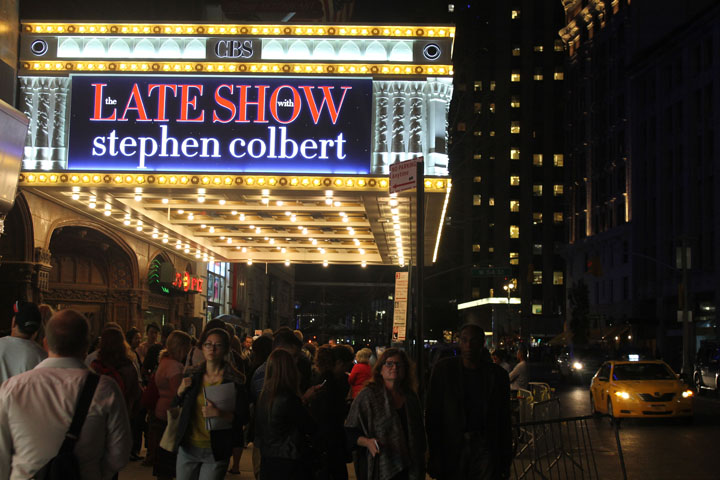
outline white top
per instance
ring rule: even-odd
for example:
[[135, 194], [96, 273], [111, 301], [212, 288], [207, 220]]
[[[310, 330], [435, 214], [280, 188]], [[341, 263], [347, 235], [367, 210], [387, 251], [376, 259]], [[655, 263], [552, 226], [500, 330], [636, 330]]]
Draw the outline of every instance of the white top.
[[527, 363], [524, 359], [517, 364], [509, 374], [509, 378], [511, 383], [510, 388], [512, 390], [524, 389], [527, 390], [528, 388], [528, 370]]
[[0, 339], [0, 385], [9, 378], [32, 369], [47, 357], [47, 353], [34, 341], [17, 337], [7, 336]]
[[[88, 370], [78, 358], [47, 358], [34, 369], [11, 378], [0, 387], [0, 480], [24, 480], [31, 478], [57, 454], [70, 424]], [[129, 458], [132, 440], [128, 415], [123, 397], [116, 382], [108, 376], [101, 377], [75, 449], [75, 454], [79, 464], [82, 480], [96, 480], [109, 479], [126, 465]]]

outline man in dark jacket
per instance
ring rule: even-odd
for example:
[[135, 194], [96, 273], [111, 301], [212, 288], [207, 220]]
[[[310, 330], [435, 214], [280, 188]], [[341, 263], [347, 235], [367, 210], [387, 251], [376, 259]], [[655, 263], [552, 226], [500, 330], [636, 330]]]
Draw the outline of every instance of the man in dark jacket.
[[443, 480], [491, 480], [508, 478], [512, 458], [509, 383], [508, 374], [504, 369], [486, 360], [484, 353], [484, 332], [480, 326], [468, 324], [460, 330], [460, 344], [461, 356], [442, 360], [434, 368], [429, 385], [426, 415], [426, 426], [430, 456], [428, 470], [431, 477]]

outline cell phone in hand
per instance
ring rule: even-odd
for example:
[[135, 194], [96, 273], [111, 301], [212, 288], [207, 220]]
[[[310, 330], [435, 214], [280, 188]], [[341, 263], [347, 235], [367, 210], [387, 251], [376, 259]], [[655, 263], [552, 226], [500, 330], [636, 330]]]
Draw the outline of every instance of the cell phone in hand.
[[380, 453], [380, 450], [379, 445], [377, 441], [377, 440], [374, 439], [373, 441], [375, 445], [377, 452], [378, 453]]

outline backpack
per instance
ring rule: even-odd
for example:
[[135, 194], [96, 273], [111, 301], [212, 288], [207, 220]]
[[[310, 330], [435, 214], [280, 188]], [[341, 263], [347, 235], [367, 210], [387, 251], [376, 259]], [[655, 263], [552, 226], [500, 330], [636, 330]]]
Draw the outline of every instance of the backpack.
[[90, 366], [93, 370], [93, 371], [99, 375], [106, 375], [111, 377], [116, 381], [120, 388], [121, 392], [125, 393], [125, 387], [124, 382], [120, 373], [117, 369], [111, 366], [106, 365], [98, 359], [93, 360]]
[[97, 386], [99, 382], [99, 376], [89, 371], [84, 385], [80, 393], [75, 412], [70, 425], [63, 442], [57, 455], [48, 462], [43, 468], [46, 480], [73, 480], [80, 479], [80, 473], [79, 464], [73, 450], [78, 439]]

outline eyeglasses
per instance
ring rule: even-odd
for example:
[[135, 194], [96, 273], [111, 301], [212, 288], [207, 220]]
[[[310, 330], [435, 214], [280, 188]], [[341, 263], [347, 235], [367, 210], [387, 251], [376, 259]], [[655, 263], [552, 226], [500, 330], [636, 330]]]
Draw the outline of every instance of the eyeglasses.
[[207, 342], [202, 344], [203, 348], [210, 350], [211, 349], [222, 349], [226, 346], [222, 343], [217, 343]]
[[389, 368], [398, 368], [398, 369], [404, 366], [404, 365], [402, 362], [398, 361], [388, 361], [386, 362], [385, 362], [384, 366], [386, 366]]

